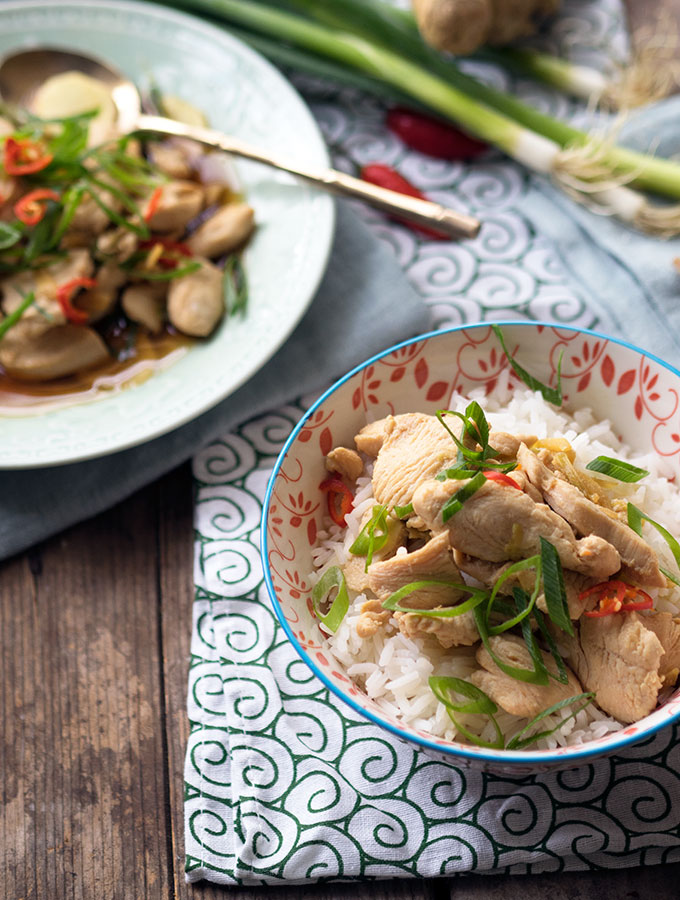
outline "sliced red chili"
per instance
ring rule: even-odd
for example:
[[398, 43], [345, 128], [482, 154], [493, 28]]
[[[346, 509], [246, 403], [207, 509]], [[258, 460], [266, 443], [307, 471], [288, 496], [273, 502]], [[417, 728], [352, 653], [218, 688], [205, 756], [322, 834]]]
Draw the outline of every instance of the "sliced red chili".
[[49, 189], [43, 188], [31, 191], [19, 199], [14, 205], [13, 209], [16, 216], [20, 221], [27, 225], [31, 226], [36, 224], [42, 220], [46, 211], [46, 205], [48, 200], [59, 202], [60, 198], [59, 194]]
[[436, 158], [450, 160], [467, 160], [475, 157], [488, 150], [488, 145], [468, 135], [451, 125], [434, 117], [402, 107], [395, 107], [387, 112], [387, 127], [409, 147], [420, 152]]
[[327, 493], [327, 501], [329, 514], [335, 523], [341, 526], [346, 524], [345, 517], [353, 510], [353, 497], [351, 492], [341, 479], [337, 477], [332, 477], [323, 481], [319, 486], [320, 490]]
[[583, 612], [586, 617], [597, 618], [623, 612], [653, 609], [653, 598], [639, 587], [628, 584], [620, 580], [614, 579], [607, 582], [600, 583], [580, 593], [579, 599], [583, 600], [594, 595], [598, 596], [598, 607], [594, 610]]
[[[421, 199], [427, 199], [426, 195], [413, 185], [392, 167], [382, 164], [368, 164], [361, 169], [361, 178], [370, 183], [403, 194]], [[395, 216], [394, 220], [400, 222], [432, 239], [443, 240], [449, 240], [450, 237], [438, 231], [421, 226]]]
[[67, 320], [75, 324], [83, 324], [87, 322], [89, 317], [85, 311], [78, 309], [72, 305], [72, 299], [74, 292], [80, 288], [90, 289], [96, 286], [96, 280], [91, 278], [79, 277], [66, 282], [58, 287], [57, 292], [57, 300]]
[[158, 210], [162, 196], [163, 188], [159, 186], [160, 187], [155, 188], [151, 195], [144, 217], [144, 221], [148, 223]]
[[522, 489], [514, 480], [504, 473], [496, 470], [484, 470], [483, 473], [488, 480], [496, 482], [500, 484], [510, 486], [521, 491]]
[[159, 244], [165, 252], [156, 260], [160, 266], [167, 269], [172, 269], [177, 267], [179, 257], [193, 257], [193, 254], [189, 247], [184, 243], [160, 237], [154, 237], [140, 242], [139, 247], [142, 250], [151, 250]]
[[12, 137], [7, 137], [4, 145], [3, 162], [6, 173], [10, 175], [26, 175], [35, 173], [47, 167], [53, 161], [53, 154], [49, 153], [43, 144], [29, 139], [16, 139]]

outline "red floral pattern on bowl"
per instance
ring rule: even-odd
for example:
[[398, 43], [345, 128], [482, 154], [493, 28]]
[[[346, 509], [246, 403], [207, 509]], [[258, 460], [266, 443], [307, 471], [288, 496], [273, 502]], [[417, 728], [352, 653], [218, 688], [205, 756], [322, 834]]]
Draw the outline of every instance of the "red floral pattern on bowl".
[[[309, 574], [313, 569], [311, 553], [326, 508], [325, 497], [317, 488], [326, 475], [324, 456], [334, 445], [352, 446], [353, 437], [365, 423], [385, 415], [418, 410], [431, 413], [445, 406], [454, 390], [464, 394], [481, 387], [487, 394], [502, 380], [511, 387], [519, 383], [490, 325], [480, 325], [439, 332], [402, 344], [367, 362], [330, 389], [297, 426], [274, 471], [265, 509], [264, 566], [276, 611], [294, 645], [319, 676], [338, 695], [368, 717], [406, 739], [452, 754], [459, 762], [494, 771], [522, 774], [577, 764], [581, 760], [609, 753], [680, 719], [680, 691], [644, 720], [585, 745], [524, 753], [488, 750], [434, 738], [389, 717], [353, 683], [327, 646], [312, 610]], [[664, 363], [634, 347], [605, 336], [568, 327], [530, 323], [502, 324], [507, 349], [526, 369], [546, 383], [555, 384], [560, 358], [563, 395], [566, 407], [591, 407], [598, 417], [611, 419], [617, 434], [634, 449], [669, 458], [675, 471], [680, 474], [680, 374]]]

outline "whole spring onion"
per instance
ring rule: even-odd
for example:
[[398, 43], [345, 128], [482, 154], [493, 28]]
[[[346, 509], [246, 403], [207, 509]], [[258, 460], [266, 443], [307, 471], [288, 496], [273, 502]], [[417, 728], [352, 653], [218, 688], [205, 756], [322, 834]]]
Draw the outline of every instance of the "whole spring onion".
[[396, 92], [461, 126], [465, 131], [493, 144], [535, 172], [557, 176], [575, 198], [592, 203], [650, 233], [668, 236], [680, 230], [680, 211], [674, 207], [655, 206], [625, 184], [630, 183], [668, 197], [680, 198], [680, 167], [676, 163], [629, 150], [590, 136], [462, 73], [455, 63], [428, 49], [400, 15], [395, 16], [389, 5], [378, 0], [301, 0], [287, 3], [298, 11], [294, 15], [268, 3], [249, 0], [180, 0], [168, 4], [198, 10], [277, 40], [283, 40], [301, 52], [316, 55], [390, 85]]
[[[312, 593], [312, 603], [315, 614], [321, 623], [331, 632], [335, 633], [343, 620], [349, 608], [349, 597], [344, 576], [339, 567], [333, 566], [326, 570], [314, 587]], [[322, 610], [322, 604], [327, 601], [330, 595], [335, 589], [337, 592], [326, 614]]]

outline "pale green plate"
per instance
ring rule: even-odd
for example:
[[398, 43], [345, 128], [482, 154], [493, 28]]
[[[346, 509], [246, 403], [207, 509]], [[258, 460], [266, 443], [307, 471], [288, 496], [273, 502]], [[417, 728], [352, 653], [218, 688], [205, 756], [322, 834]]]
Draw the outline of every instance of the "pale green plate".
[[[245, 162], [236, 166], [249, 201], [255, 207], [258, 230], [245, 256], [250, 285], [249, 310], [244, 320], [225, 321], [214, 337], [144, 383], [99, 400], [31, 416], [0, 418], [0, 469], [55, 465], [103, 455], [147, 441], [188, 421], [226, 397], [259, 370], [291, 333], [310, 303], [326, 265], [334, 227], [333, 199], [273, 170]], [[181, 96], [206, 112], [213, 126], [268, 149], [316, 165], [328, 165], [326, 148], [313, 118], [295, 90], [268, 62], [225, 32], [192, 17], [149, 4], [122, 2], [4, 0], [0, 5], [0, 53], [41, 43], [84, 50], [110, 60], [143, 88], [152, 79], [161, 91]]]

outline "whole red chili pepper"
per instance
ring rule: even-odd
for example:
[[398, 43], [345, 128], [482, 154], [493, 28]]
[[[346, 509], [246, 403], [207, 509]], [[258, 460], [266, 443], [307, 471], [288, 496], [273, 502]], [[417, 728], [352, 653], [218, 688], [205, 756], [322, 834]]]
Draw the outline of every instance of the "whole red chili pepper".
[[483, 473], [488, 480], [492, 481], [521, 490], [520, 486], [511, 478], [507, 475], [497, 470], [484, 470]]
[[488, 145], [462, 132], [453, 126], [429, 115], [402, 107], [395, 107], [387, 112], [387, 127], [409, 147], [432, 157], [449, 160], [467, 160], [475, 157], [488, 150]]
[[323, 481], [319, 486], [320, 490], [327, 493], [327, 501], [329, 514], [335, 523], [341, 526], [346, 525], [345, 516], [353, 509], [353, 497], [350, 491], [341, 479], [337, 477], [332, 477]]
[[[422, 199], [427, 199], [425, 195], [394, 169], [387, 165], [375, 163], [364, 166], [361, 170], [361, 178], [369, 183], [410, 196]], [[394, 220], [398, 221], [432, 239], [439, 240], [450, 240], [450, 237], [438, 231], [421, 226], [394, 216]]]
[[47, 167], [53, 159], [53, 154], [49, 153], [41, 143], [26, 139], [16, 139], [12, 137], [7, 137], [4, 145], [3, 162], [6, 173], [10, 175], [26, 175], [35, 173]]
[[41, 221], [45, 215], [46, 207], [46, 201], [51, 200], [58, 202], [60, 198], [59, 194], [52, 190], [39, 188], [28, 193], [19, 199], [14, 205], [13, 209], [16, 216], [21, 222], [29, 226], [34, 225]]
[[68, 281], [61, 285], [57, 289], [57, 300], [67, 320], [75, 324], [85, 324], [88, 320], [88, 314], [84, 311], [78, 309], [72, 305], [71, 299], [75, 291], [80, 287], [88, 289], [96, 286], [96, 280], [91, 278], [79, 277]]

